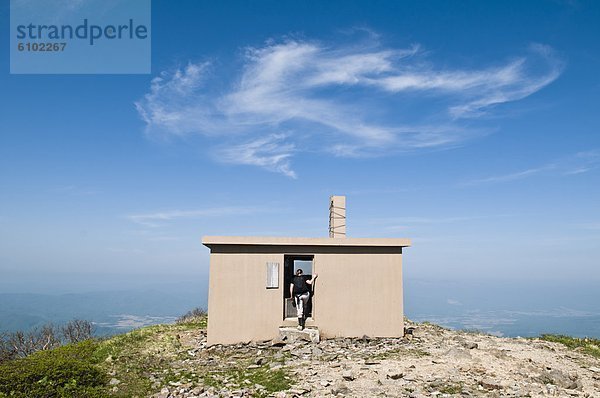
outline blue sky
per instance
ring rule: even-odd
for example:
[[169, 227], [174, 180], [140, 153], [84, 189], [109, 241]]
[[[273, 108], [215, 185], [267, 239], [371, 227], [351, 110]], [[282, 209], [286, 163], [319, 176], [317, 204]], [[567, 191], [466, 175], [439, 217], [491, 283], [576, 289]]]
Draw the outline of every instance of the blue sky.
[[[405, 272], [408, 277], [462, 279], [567, 279], [577, 282], [600, 281], [600, 137], [600, 45], [600, 4], [591, 1], [337, 2], [264, 2], [152, 1], [152, 75], [9, 75], [8, 40], [0, 41], [0, 269], [3, 275], [0, 290], [28, 290], [49, 284], [68, 290], [80, 282], [107, 287], [116, 279], [207, 279], [208, 251], [199, 243], [202, 235], [267, 235], [326, 236], [329, 194], [347, 195], [349, 237], [412, 237], [414, 246], [405, 251]], [[9, 2], [0, 5], [1, 35], [9, 31]]]

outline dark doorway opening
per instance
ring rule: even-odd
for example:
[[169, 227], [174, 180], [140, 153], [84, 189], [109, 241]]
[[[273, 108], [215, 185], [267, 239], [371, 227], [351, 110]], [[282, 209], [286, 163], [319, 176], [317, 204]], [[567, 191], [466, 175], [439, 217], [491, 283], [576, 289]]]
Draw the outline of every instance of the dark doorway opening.
[[[284, 302], [284, 319], [289, 318], [296, 318], [297, 314], [296, 309], [293, 305], [293, 300], [290, 293], [290, 285], [297, 269], [302, 269], [304, 276], [308, 279], [312, 279], [314, 255], [284, 255], [284, 294], [283, 298]], [[308, 318], [313, 316], [313, 300], [315, 289], [311, 285], [311, 293], [307, 305], [305, 317]]]

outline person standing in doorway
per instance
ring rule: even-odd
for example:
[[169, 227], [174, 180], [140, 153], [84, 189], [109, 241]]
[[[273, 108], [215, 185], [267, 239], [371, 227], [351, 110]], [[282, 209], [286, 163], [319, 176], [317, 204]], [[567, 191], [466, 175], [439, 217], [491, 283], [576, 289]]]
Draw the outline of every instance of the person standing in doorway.
[[290, 294], [294, 301], [295, 306], [297, 310], [298, 322], [298, 329], [303, 330], [305, 326], [305, 315], [306, 305], [309, 299], [311, 292], [311, 287], [318, 276], [316, 273], [309, 279], [303, 275], [303, 269], [297, 269], [290, 285]]

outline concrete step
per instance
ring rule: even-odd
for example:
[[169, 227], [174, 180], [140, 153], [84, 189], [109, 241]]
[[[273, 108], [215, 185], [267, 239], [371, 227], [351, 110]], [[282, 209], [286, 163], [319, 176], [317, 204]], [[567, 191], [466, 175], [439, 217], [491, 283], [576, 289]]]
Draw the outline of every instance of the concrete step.
[[317, 343], [320, 341], [320, 336], [319, 329], [314, 327], [306, 328], [303, 330], [299, 330], [295, 327], [279, 327], [279, 340], [288, 343], [293, 343], [299, 341], [307, 341]]

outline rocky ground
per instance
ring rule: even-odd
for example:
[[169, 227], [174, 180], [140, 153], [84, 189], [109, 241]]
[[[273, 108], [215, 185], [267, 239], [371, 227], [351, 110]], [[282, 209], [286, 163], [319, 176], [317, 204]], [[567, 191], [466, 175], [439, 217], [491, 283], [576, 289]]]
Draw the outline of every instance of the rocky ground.
[[600, 398], [600, 359], [559, 344], [536, 339], [502, 338], [481, 334], [447, 330], [435, 325], [407, 323], [410, 333], [405, 338], [391, 339], [376, 339], [365, 336], [360, 339], [332, 339], [314, 343], [302, 340], [294, 342], [279, 341], [223, 346], [207, 347], [205, 330], [192, 330], [180, 332], [175, 336], [181, 347], [179, 355], [173, 356], [169, 371], [149, 376], [159, 392], [152, 396], [156, 398], [179, 397], [229, 397], [233, 396], [282, 397], [502, 397], [575, 397]]

